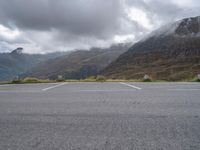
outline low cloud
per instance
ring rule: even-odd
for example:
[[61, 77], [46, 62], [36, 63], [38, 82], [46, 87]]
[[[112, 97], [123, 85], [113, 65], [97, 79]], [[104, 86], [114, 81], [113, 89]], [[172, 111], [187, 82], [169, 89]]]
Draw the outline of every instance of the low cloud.
[[200, 5], [198, 0], [173, 0], [169, 1], [155, 0], [66, 0], [0, 0], [0, 52], [9, 51], [18, 46], [24, 47], [25, 51], [31, 53], [41, 53], [57, 51], [64, 51], [76, 49], [86, 49], [95, 46], [102, 47], [106, 47], [113, 43], [118, 42], [130, 41], [134, 43], [151, 31], [166, 23], [185, 17], [199, 15]]

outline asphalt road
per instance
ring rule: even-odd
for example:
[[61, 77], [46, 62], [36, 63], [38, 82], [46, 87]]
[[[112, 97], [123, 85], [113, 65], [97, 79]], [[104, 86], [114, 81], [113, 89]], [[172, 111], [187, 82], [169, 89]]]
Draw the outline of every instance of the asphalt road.
[[0, 149], [3, 150], [112, 150], [200, 150], [200, 83], [59, 83], [57, 84], [38, 84], [16, 85], [0, 85]]

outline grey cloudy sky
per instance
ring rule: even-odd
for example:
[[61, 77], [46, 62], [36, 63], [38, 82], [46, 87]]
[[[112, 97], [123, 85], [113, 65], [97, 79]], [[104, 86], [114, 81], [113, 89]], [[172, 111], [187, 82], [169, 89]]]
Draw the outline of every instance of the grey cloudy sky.
[[200, 0], [118, 0], [0, 0], [0, 52], [10, 51], [17, 47], [24, 47], [26, 53], [40, 53], [78, 49], [86, 49], [92, 47], [106, 47], [113, 43], [124, 42], [135, 42], [153, 30], [167, 23], [187, 17], [197, 16], [200, 15]]

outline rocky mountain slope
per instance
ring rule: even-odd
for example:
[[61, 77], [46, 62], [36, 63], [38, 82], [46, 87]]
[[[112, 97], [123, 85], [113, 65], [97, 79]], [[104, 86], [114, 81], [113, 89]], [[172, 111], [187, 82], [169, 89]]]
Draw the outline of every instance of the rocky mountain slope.
[[23, 53], [23, 48], [18, 48], [9, 53], [0, 53], [0, 81], [12, 80], [14, 78], [19, 75], [24, 73], [32, 67], [39, 63], [48, 59], [57, 57], [61, 55], [63, 55], [63, 53], [52, 53], [43, 55], [41, 54], [27, 54]]
[[165, 26], [153, 32], [143, 40], [133, 45], [128, 51], [123, 54], [115, 61], [108, 66], [102, 73], [109, 78], [118, 79], [139, 79], [143, 78], [144, 74], [149, 74], [152, 78], [162, 80], [182, 80], [194, 77], [196, 74], [200, 73], [200, 16], [192, 18], [187, 18]]
[[130, 43], [126, 43], [128, 44], [122, 44], [112, 45], [111, 47], [107, 48], [93, 48], [89, 50], [78, 50], [73, 52], [68, 55], [59, 57], [55, 59], [51, 59], [46, 61], [39, 64], [35, 67], [25, 74], [25, 76], [29, 76], [41, 78], [46, 79], [57, 79], [57, 76], [60, 75], [67, 79], [82, 79], [86, 78], [90, 76], [97, 75], [100, 71], [106, 67], [113, 61], [121, 54], [128, 50], [131, 46]]

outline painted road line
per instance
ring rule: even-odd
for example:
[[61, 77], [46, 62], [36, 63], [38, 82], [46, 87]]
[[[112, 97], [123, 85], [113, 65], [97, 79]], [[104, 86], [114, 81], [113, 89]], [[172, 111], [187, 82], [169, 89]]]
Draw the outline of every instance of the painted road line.
[[67, 83], [60, 83], [62, 84], [57, 84], [57, 85], [46, 88], [42, 89], [42, 91], [47, 91], [52, 89], [55, 88], [65, 85]]
[[135, 86], [133, 86], [133, 85], [122, 82], [119, 83], [123, 85], [124, 85], [137, 89], [137, 90], [141, 90], [142, 88]]

